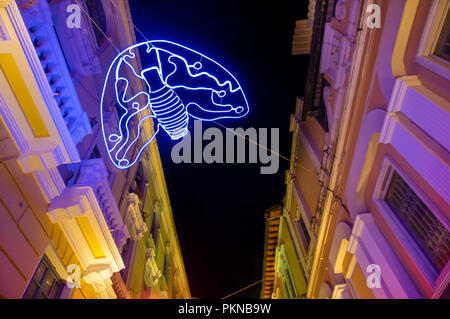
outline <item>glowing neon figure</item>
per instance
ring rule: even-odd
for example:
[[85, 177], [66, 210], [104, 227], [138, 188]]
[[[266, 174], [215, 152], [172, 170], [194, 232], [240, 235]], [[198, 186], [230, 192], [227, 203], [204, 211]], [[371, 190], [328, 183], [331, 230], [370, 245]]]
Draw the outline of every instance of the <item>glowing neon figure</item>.
[[[107, 74], [101, 98], [101, 123], [104, 141], [110, 158], [116, 167], [123, 169], [130, 167], [136, 163], [145, 147], [149, 144], [161, 128], [174, 140], [181, 138], [188, 133], [189, 116], [196, 119], [210, 121], [225, 118], [239, 118], [245, 116], [249, 110], [248, 103], [242, 88], [234, 76], [217, 62], [198, 52], [181, 45], [168, 41], [156, 40], [140, 43], [132, 46], [123, 51], [113, 60]], [[140, 140], [142, 127], [152, 119], [158, 120], [154, 132], [142, 145], [136, 145]], [[106, 112], [111, 115], [111, 98], [114, 102], [119, 116], [117, 129], [105, 124], [106, 118]], [[142, 87], [144, 91], [132, 92], [130, 82], [133, 82], [133, 87]], [[135, 130], [134, 138], [130, 135], [130, 130]], [[137, 53], [141, 56], [141, 61], [135, 58]], [[115, 93], [113, 97], [109, 96], [111, 92]]]

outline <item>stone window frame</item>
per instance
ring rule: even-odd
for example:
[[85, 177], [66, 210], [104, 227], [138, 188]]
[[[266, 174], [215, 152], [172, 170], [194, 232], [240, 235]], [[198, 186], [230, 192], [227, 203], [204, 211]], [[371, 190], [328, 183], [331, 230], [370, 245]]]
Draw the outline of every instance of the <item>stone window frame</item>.
[[450, 62], [434, 54], [434, 52], [436, 47], [448, 14], [450, 9], [450, 2], [443, 0], [437, 0], [432, 3], [420, 40], [418, 49], [416, 54], [415, 61], [426, 68], [444, 77], [448, 80], [450, 80]]

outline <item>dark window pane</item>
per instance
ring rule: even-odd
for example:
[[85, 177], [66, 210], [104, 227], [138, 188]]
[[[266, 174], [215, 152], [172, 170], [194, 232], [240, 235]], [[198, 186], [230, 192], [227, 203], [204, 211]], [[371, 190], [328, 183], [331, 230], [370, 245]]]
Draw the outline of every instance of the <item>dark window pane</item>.
[[41, 290], [47, 294], [49, 294], [49, 293], [54, 281], [54, 277], [50, 274], [41, 285]]
[[62, 284], [59, 283], [55, 281], [49, 294], [49, 299], [56, 299], [58, 297], [62, 287]]
[[86, 0], [86, 4], [88, 9], [89, 15], [96, 24], [92, 23], [93, 30], [98, 44], [100, 44], [104, 37], [107, 32], [106, 23], [106, 18], [102, 4], [100, 0]]
[[328, 123], [327, 112], [325, 101], [325, 97], [323, 96], [325, 88], [330, 87], [330, 83], [321, 75], [319, 78], [316, 88], [313, 107], [310, 112], [311, 116], [315, 117], [325, 131], [325, 133], [329, 131]]
[[24, 299], [33, 299], [38, 289], [38, 287], [36, 283], [32, 281], [27, 290], [26, 294], [24, 295]]
[[47, 268], [45, 264], [41, 262], [41, 263], [36, 272], [34, 276], [33, 277], [36, 282], [40, 284], [43, 280], [46, 274], [47, 270]]
[[40, 291], [35, 299], [48, 299], [46, 295], [41, 291], [41, 293]]
[[450, 11], [448, 11], [447, 14], [444, 25], [440, 34], [437, 45], [436, 46], [434, 54], [450, 62]]
[[101, 158], [100, 152], [97, 145], [95, 145], [89, 157], [89, 159]]
[[421, 249], [438, 271], [442, 271], [447, 263], [450, 256], [450, 233], [418, 196], [409, 186], [397, 172], [394, 172], [386, 195], [385, 200], [396, 216], [411, 235]]
[[306, 240], [305, 247], [305, 248], [307, 251], [309, 246], [310, 240], [310, 236], [308, 232], [307, 228], [302, 218], [301, 217], [300, 222], [301, 228]]
[[58, 298], [61, 292], [62, 284], [59, 279], [56, 273], [48, 259], [44, 256], [41, 261], [41, 262], [32, 278], [23, 298], [28, 299], [37, 299]]

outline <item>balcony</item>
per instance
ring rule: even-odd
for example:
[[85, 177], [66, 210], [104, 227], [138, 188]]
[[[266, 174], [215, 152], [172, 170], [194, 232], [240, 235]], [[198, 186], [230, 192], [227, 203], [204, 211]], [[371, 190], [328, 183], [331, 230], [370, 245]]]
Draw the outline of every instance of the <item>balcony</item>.
[[[41, 38], [30, 38], [30, 31], [22, 18], [22, 14], [29, 22], [31, 13], [35, 15], [40, 12], [29, 11], [28, 7], [20, 12], [14, 0], [0, 2], [0, 44], [2, 51], [0, 58], [0, 63], [3, 76], [0, 80], [0, 115], [4, 123], [0, 125], [0, 155], [3, 160], [16, 160], [24, 173], [36, 172], [46, 170], [53, 170], [62, 163], [76, 162], [80, 160], [74, 141], [78, 140], [74, 133], [85, 134], [77, 126], [83, 118], [82, 113], [75, 113], [76, 105], [66, 104], [72, 108], [65, 110], [65, 119], [54, 98], [56, 93], [60, 97], [67, 95], [64, 90], [65, 86], [59, 84], [52, 88], [46, 72], [52, 75], [59, 75], [65, 78], [64, 74], [58, 71], [61, 67], [54, 58], [50, 64], [43, 66], [34, 44], [46, 47], [53, 57], [59, 47], [48, 47], [51, 41]], [[41, 21], [47, 17], [38, 15], [37, 19]], [[70, 123], [70, 118], [78, 119]], [[35, 1], [27, 6], [35, 5]], [[41, 22], [42, 27], [48, 28]], [[40, 6], [45, 6], [43, 1]], [[55, 188], [53, 184], [50, 189]]]
[[108, 175], [102, 159], [89, 159], [76, 164], [62, 165], [57, 168], [66, 186], [61, 195], [53, 199], [48, 210], [48, 216], [53, 223], [58, 223], [79, 258], [81, 265], [86, 271], [83, 276], [86, 282], [91, 283], [102, 298], [117, 298], [113, 286], [112, 275], [124, 268], [124, 264], [120, 252], [127, 239], [130, 235], [126, 226], [122, 219], [114, 197], [109, 186], [107, 177]]
[[113, 239], [120, 252], [130, 234], [122, 218], [115, 199], [108, 182], [108, 174], [104, 163], [102, 159], [89, 159], [83, 161], [79, 164], [72, 164], [59, 167], [59, 170], [68, 188], [73, 188], [90, 187], [95, 196], [99, 207]]

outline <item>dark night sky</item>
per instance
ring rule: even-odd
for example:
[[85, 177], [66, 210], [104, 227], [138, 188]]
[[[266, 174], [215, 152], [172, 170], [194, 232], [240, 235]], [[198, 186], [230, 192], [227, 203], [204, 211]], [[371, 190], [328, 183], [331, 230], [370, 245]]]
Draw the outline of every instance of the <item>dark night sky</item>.
[[[290, 157], [291, 135], [289, 131], [289, 119], [295, 108], [295, 97], [302, 95], [309, 56], [292, 57], [290, 53], [295, 20], [306, 17], [308, 1], [278, 1], [262, 2], [229, 0], [225, 1], [178, 1], [160, 0], [144, 1], [130, 0], [133, 21], [149, 40], [166, 39], [185, 45], [221, 62], [240, 82], [249, 101], [250, 113], [244, 118], [233, 120], [220, 120], [220, 124], [230, 127], [280, 128], [280, 154]], [[174, 216], [192, 296], [200, 298], [220, 298], [261, 279], [264, 238], [264, 213], [266, 209], [282, 200], [285, 188], [284, 176], [289, 163], [281, 158], [278, 173], [273, 175], [260, 175], [260, 164], [175, 164], [171, 161], [170, 154], [173, 143], [165, 134], [158, 134], [158, 141]], [[235, 296], [237, 298], [259, 298], [260, 284]], [[203, 128], [218, 125], [204, 122]], [[136, 32], [138, 41], [144, 41]]]

